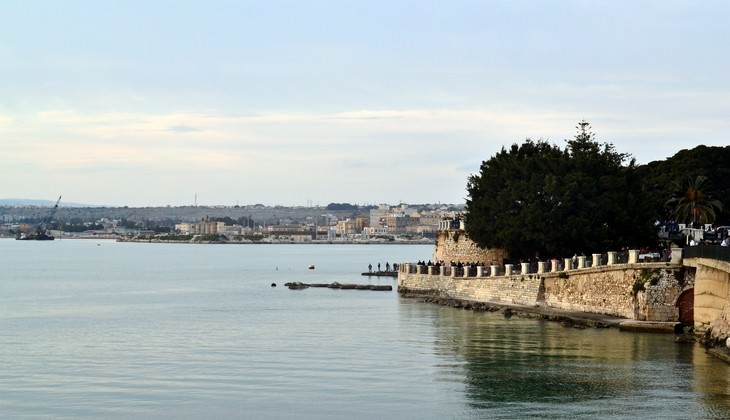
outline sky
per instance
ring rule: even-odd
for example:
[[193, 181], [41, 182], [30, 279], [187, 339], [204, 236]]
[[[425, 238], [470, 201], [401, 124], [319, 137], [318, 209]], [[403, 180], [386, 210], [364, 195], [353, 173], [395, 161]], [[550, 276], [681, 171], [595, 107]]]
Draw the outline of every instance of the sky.
[[663, 159], [698, 145], [725, 146], [730, 142], [730, 2], [716, 0], [512, 1], [378, 1], [267, 1], [177, 0], [73, 1], [5, 0], [0, 17], [0, 198], [48, 199], [107, 206], [266, 205], [303, 206], [345, 202], [355, 204], [402, 203], [465, 203], [468, 176], [478, 173], [480, 164], [511, 144], [539, 138], [564, 147], [581, 119], [590, 122], [598, 141], [612, 143], [618, 152], [631, 154], [640, 164]]

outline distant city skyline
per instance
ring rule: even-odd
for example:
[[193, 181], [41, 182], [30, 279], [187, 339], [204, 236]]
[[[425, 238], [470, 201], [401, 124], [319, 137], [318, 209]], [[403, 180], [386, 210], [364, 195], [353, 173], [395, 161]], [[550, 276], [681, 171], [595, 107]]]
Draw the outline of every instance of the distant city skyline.
[[[288, 206], [278, 205], [268, 205], [261, 203], [241, 203], [227, 204], [223, 203], [215, 204], [190, 204], [186, 203], [174, 206], [170, 205], [154, 206], [145, 205], [139, 206], [126, 206], [129, 207], [152, 207], [156, 208], [179, 207], [196, 207], [205, 208], [228, 207], [254, 207], [258, 206], [273, 207], [308, 208], [325, 208], [332, 204], [348, 204], [359, 207], [377, 207], [381, 205], [398, 206], [404, 205], [409, 206], [430, 206], [463, 207], [465, 203], [422, 202], [424, 203], [406, 202], [398, 202], [392, 203], [382, 202], [376, 203], [354, 202], [337, 202], [329, 201], [325, 203], [319, 203], [309, 202], [304, 204]], [[53, 207], [57, 201], [54, 200], [15, 198], [10, 198], [0, 197], [0, 207]], [[126, 207], [124, 206], [109, 206], [91, 203], [66, 202], [59, 200], [59, 208], [72, 207]]]
[[355, 204], [465, 202], [467, 178], [500, 149], [528, 138], [548, 140], [560, 146], [575, 134], [578, 121], [588, 120], [599, 141], [612, 143], [619, 152], [631, 154], [640, 164], [663, 159], [698, 145], [726, 146], [730, 129], [730, 54], [728, 21], [730, 3], [718, 1], [472, 1], [249, 1], [103, 2], [84, 0], [31, 2], [12, 0], [3, 3], [0, 31], [0, 198], [44, 199], [112, 206], [160, 206], [253, 204], [301, 206], [342, 202]]

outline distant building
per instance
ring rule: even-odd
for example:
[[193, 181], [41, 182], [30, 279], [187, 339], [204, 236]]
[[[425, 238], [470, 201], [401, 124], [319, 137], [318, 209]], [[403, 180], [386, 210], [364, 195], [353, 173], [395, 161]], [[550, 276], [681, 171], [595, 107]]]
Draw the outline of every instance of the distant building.
[[292, 239], [293, 241], [300, 242], [310, 241], [316, 238], [316, 231], [314, 225], [300, 224], [281, 224], [277, 225], [270, 225], [266, 227], [265, 232], [269, 235], [279, 239]]
[[338, 221], [336, 225], [336, 234], [342, 237], [351, 237], [362, 232], [365, 225], [365, 220], [362, 218], [358, 218], [352, 219], [348, 218], [348, 219]]
[[217, 234], [223, 231], [225, 227], [224, 222], [209, 221], [209, 217], [206, 216], [201, 222], [195, 223], [180, 223], [175, 225], [175, 230], [183, 234], [189, 235], [208, 234]]
[[375, 209], [370, 209], [369, 214], [369, 227], [376, 228], [380, 226], [385, 226], [385, 217], [391, 212], [389, 204], [381, 204]]
[[388, 228], [389, 233], [396, 234], [400, 234], [411, 233], [412, 229], [410, 229], [418, 224], [419, 219], [408, 215], [398, 214], [392, 214], [386, 217], [386, 224]]

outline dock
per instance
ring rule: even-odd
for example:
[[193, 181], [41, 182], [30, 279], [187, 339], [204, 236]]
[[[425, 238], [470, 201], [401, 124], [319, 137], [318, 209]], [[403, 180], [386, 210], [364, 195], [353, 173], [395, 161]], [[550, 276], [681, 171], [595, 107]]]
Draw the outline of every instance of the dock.
[[388, 277], [397, 278], [398, 276], [398, 272], [396, 271], [372, 271], [368, 272], [364, 272], [360, 274], [363, 276]]

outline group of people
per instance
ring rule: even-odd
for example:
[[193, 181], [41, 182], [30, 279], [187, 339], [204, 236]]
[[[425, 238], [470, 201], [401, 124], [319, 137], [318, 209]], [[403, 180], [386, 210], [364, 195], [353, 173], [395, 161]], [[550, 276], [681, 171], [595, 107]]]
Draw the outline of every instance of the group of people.
[[440, 267], [441, 266], [447, 266], [461, 268], [468, 267], [475, 268], [479, 266], [486, 266], [486, 264], [481, 262], [470, 262], [466, 263], [459, 261], [451, 261], [447, 265], [443, 260], [437, 261], [435, 263], [430, 260], [426, 261], [428, 262], [418, 260], [417, 265], [430, 266]]
[[[694, 237], [689, 240], [688, 246], [707, 245], [717, 245], [718, 241], [697, 240], [696, 241]], [[730, 246], [730, 236], [728, 236], [723, 239], [719, 241], [719, 245], [723, 247], [727, 247]]]
[[[391, 264], [387, 261], [385, 264], [385, 271], [387, 272], [391, 271]], [[392, 267], [392, 271], [397, 271], [398, 269], [398, 264], [393, 262]], [[373, 272], [373, 265], [369, 263], [368, 268], [369, 272]], [[377, 264], [377, 271], [380, 272], [381, 270], [381, 264], [379, 261]]]

